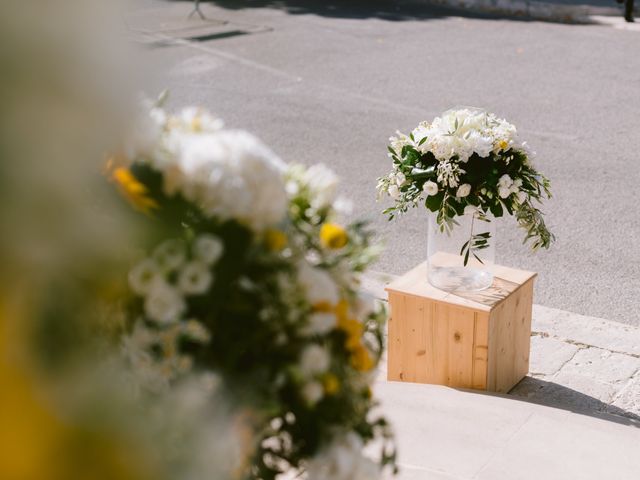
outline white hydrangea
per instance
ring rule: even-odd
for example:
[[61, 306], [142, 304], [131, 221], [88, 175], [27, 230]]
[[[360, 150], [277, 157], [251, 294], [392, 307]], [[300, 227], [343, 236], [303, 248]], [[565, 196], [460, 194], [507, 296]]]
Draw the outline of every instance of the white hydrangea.
[[325, 271], [310, 265], [305, 260], [298, 263], [297, 275], [298, 281], [305, 291], [309, 304], [314, 305], [325, 303], [332, 305], [338, 304], [339, 298], [339, 292], [336, 284], [329, 274]]
[[206, 214], [224, 221], [234, 219], [257, 231], [261, 231], [280, 222], [286, 213], [286, 196], [282, 174], [286, 165], [260, 141], [246, 132], [222, 129], [222, 121], [200, 108], [190, 107], [183, 110], [177, 115], [169, 116], [161, 109], [154, 107], [149, 109], [145, 121], [138, 122], [140, 130], [129, 143], [128, 154], [134, 160], [146, 163], [163, 173], [165, 194], [170, 195], [180, 193], [203, 209]]
[[[448, 160], [455, 156], [464, 164], [474, 154], [484, 158], [495, 152], [517, 144], [517, 136], [515, 127], [507, 122], [481, 110], [465, 108], [447, 111], [441, 116], [435, 118], [431, 124], [422, 122], [412, 133], [419, 149], [423, 153], [430, 151], [441, 161]], [[427, 140], [420, 144], [425, 136]]]
[[199, 205], [207, 215], [223, 220], [233, 219], [245, 224], [256, 231], [261, 231], [280, 222], [286, 214], [287, 200], [281, 172], [281, 161], [263, 144], [253, 136], [243, 131], [222, 131], [216, 134], [192, 136], [180, 144], [177, 167], [180, 172], [180, 190], [187, 199]]
[[381, 478], [380, 467], [371, 460], [363, 456], [364, 443], [361, 437], [354, 432], [348, 432], [318, 453], [307, 465], [308, 480], [375, 480]]

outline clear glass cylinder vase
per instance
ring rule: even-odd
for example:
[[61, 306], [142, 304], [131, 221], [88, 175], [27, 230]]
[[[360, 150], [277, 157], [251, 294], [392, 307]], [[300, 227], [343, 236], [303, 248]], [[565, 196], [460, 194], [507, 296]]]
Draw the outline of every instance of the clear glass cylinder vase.
[[434, 286], [445, 291], [470, 292], [481, 291], [491, 286], [493, 282], [493, 268], [495, 257], [495, 223], [492, 216], [484, 217], [475, 212], [455, 217], [456, 224], [451, 229], [443, 231], [437, 222], [435, 213], [429, 213], [428, 224], [427, 253], [428, 257], [428, 281]]

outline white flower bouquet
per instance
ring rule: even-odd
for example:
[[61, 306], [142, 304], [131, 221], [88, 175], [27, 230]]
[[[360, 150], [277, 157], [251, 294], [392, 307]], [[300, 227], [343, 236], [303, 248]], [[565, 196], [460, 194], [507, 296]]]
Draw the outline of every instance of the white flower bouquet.
[[[389, 155], [394, 163], [392, 173], [378, 179], [378, 194], [388, 194], [396, 203], [383, 211], [391, 218], [421, 204], [436, 215], [437, 225], [443, 233], [449, 231], [457, 224], [456, 217], [471, 213], [479, 220], [490, 221], [489, 216], [500, 217], [507, 213], [515, 216], [519, 225], [526, 230], [525, 242], [531, 239], [533, 249], [548, 248], [554, 239], [545, 224], [542, 213], [536, 204], [551, 197], [548, 180], [533, 167], [531, 160], [533, 154], [526, 143], [519, 140], [515, 126], [502, 119], [481, 110], [465, 108], [446, 112], [432, 121], [419, 124], [408, 136], [400, 133], [390, 138]], [[470, 240], [461, 248], [465, 266], [472, 255], [478, 260], [477, 251], [488, 247], [489, 234], [474, 235], [471, 231]]]
[[[157, 245], [130, 270], [129, 326], [121, 343], [141, 393], [160, 395], [189, 375], [210, 373], [219, 377], [239, 410], [244, 411], [252, 430], [251, 453], [239, 478], [273, 478], [284, 470], [307, 470], [310, 479], [375, 478], [388, 463], [394, 470], [395, 452], [387, 420], [374, 414], [370, 386], [383, 349], [385, 311], [359, 290], [360, 274], [377, 254], [363, 223], [341, 226], [337, 222], [336, 176], [324, 166], [288, 166], [249, 133], [223, 129], [220, 121], [201, 109], [189, 109], [171, 116], [156, 104], [122, 153], [112, 157], [109, 170], [112, 180], [124, 196], [158, 231]], [[377, 464], [362, 455], [363, 445], [377, 438], [383, 447]], [[328, 474], [324, 472], [333, 461], [341, 468]]]

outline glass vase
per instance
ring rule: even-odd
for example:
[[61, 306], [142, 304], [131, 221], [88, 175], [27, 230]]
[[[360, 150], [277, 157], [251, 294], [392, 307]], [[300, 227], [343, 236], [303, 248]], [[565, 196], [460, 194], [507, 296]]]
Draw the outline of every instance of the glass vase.
[[476, 212], [469, 212], [454, 218], [457, 223], [449, 230], [443, 231], [437, 223], [435, 213], [429, 213], [427, 246], [428, 254], [428, 281], [437, 288], [448, 291], [456, 292], [472, 292], [484, 290], [493, 284], [493, 268], [495, 257], [495, 223], [492, 216], [484, 217]]

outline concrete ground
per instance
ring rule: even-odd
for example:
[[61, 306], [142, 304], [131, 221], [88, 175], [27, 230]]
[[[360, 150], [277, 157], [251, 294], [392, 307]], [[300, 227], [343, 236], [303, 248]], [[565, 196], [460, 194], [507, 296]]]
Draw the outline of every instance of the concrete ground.
[[[372, 1], [268, 0], [203, 2], [203, 10], [210, 22], [183, 22], [192, 5], [185, 1], [141, 0], [131, 28], [147, 41], [144, 57], [157, 67], [157, 75], [145, 85], [148, 92], [171, 89], [171, 107], [200, 103], [218, 113], [232, 127], [244, 128], [258, 135], [288, 162], [327, 163], [343, 178], [341, 190], [356, 203], [352, 218], [369, 218], [387, 247], [376, 269], [391, 273], [403, 273], [425, 258], [425, 222], [416, 214], [391, 225], [379, 214], [385, 205], [375, 203], [375, 179], [389, 169], [385, 144], [396, 129], [406, 131], [454, 105], [482, 106], [512, 121], [538, 153], [537, 166], [550, 177], [555, 197], [544, 207], [548, 223], [559, 239], [551, 250], [533, 255], [521, 244], [522, 234], [510, 220], [498, 222], [497, 261], [502, 264], [539, 272], [534, 302], [544, 306], [639, 325], [640, 255], [639, 166], [640, 61], [638, 32], [593, 25], [572, 25], [500, 19], [400, 1]], [[176, 31], [176, 20], [189, 28]]]
[[640, 471], [640, 429], [610, 421], [492, 395], [487, 395], [444, 387], [381, 381], [374, 386], [374, 394], [381, 399], [383, 411], [391, 421], [397, 434], [400, 472], [397, 480], [636, 480]]

